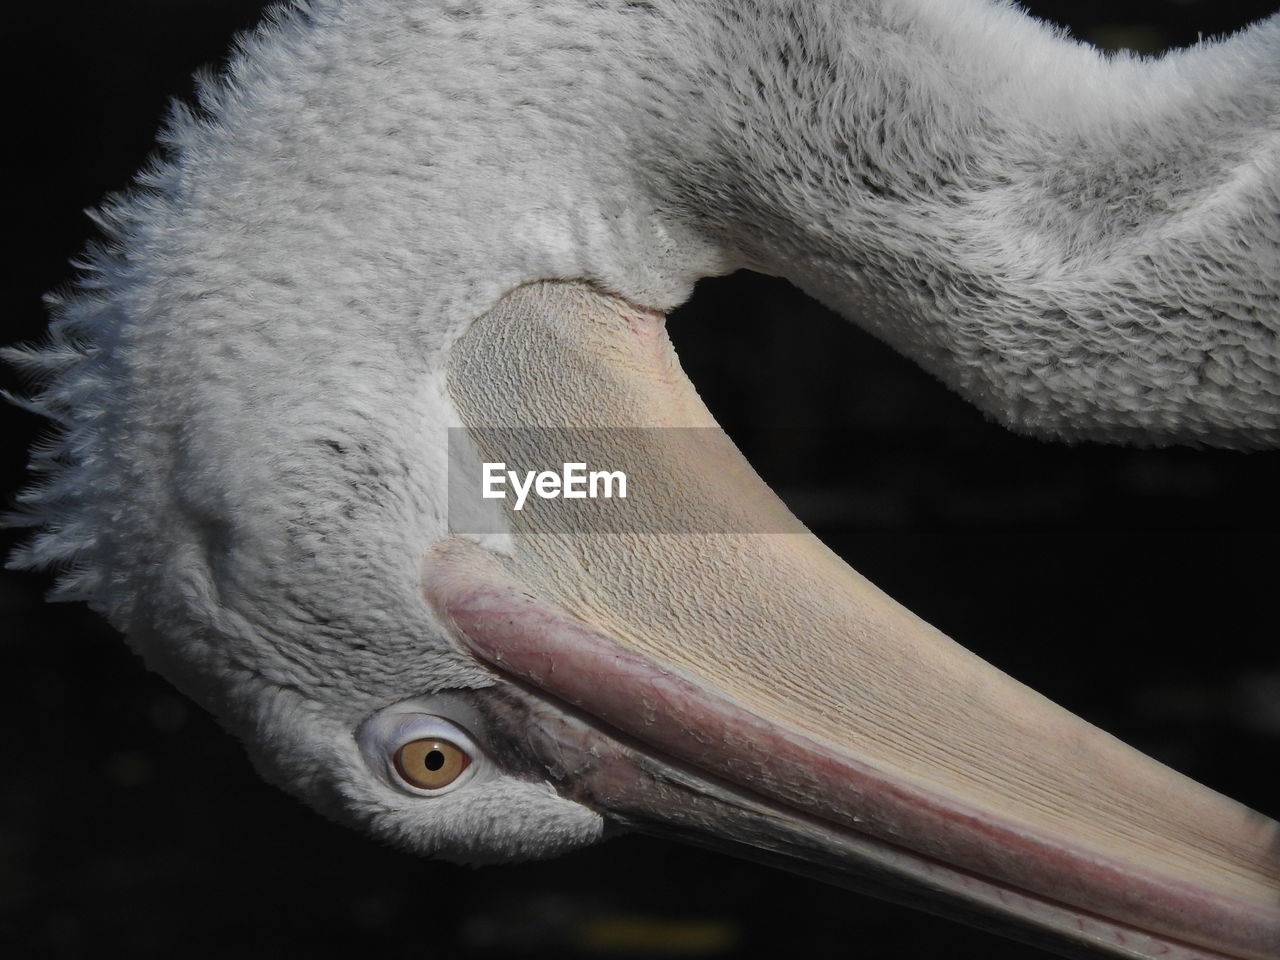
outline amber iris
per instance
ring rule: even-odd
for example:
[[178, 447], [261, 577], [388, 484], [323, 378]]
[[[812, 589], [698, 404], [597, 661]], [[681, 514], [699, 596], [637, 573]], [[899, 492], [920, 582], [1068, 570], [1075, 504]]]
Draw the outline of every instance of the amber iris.
[[467, 753], [450, 741], [434, 738], [425, 738], [412, 741], [402, 746], [395, 755], [395, 767], [400, 776], [408, 783], [417, 788], [431, 790], [440, 789], [451, 784], [466, 770], [471, 761]]

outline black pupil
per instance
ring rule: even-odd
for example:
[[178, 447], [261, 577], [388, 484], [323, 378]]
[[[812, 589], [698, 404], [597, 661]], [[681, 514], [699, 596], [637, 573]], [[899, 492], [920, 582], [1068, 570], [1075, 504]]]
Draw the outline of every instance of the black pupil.
[[444, 766], [446, 759], [443, 753], [439, 749], [434, 749], [427, 753], [424, 759], [424, 765], [428, 771], [438, 771]]

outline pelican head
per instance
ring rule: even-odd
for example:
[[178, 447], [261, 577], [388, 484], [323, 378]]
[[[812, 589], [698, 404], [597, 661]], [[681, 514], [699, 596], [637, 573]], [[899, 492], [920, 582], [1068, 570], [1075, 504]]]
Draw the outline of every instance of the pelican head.
[[[9, 355], [47, 378], [34, 404], [58, 422], [59, 441], [35, 454], [49, 476], [23, 500], [36, 533], [16, 562], [62, 569], [56, 596], [90, 602], [141, 655], [241, 737], [261, 774], [331, 816], [420, 853], [474, 863], [557, 855], [626, 828], [725, 848], [1047, 943], [1103, 948], [1125, 956], [1275, 958], [1280, 942], [1280, 838], [1276, 824], [1137, 753], [982, 662], [879, 592], [802, 529], [717, 428], [671, 351], [663, 320], [701, 278], [746, 268], [783, 276], [890, 342], [1012, 427], [1061, 437], [1264, 446], [1280, 440], [1280, 165], [1280, 21], [1155, 62], [1102, 58], [998, 2], [873, 0], [824, 3], [316, 1], [277, 9], [191, 108], [175, 108], [159, 160], [99, 215], [111, 242], [90, 256], [78, 290], [55, 300], [51, 343]], [[459, 500], [496, 463], [517, 473], [574, 464], [627, 474], [627, 500]]]

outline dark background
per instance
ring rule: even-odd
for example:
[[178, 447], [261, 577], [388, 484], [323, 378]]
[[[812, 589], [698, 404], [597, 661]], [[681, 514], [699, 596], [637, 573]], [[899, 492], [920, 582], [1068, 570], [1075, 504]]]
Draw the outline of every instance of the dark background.
[[[1278, 455], [1052, 445], [1010, 436], [894, 354], [776, 280], [743, 275], [706, 282], [669, 324], [678, 350], [713, 411], [804, 519], [855, 567], [918, 613], [1015, 676], [1165, 762], [1274, 816], [1280, 813], [1280, 669], [1276, 640]], [[30, 957], [267, 955], [490, 956], [547, 952], [581, 956], [750, 956], [776, 952], [873, 958], [1040, 956], [1028, 948], [766, 869], [644, 839], [622, 839], [558, 861], [474, 871], [410, 858], [331, 825], [254, 777], [237, 745], [130, 655], [118, 637], [80, 605], [43, 606], [44, 577], [6, 573], [0, 581], [6, 774], [0, 794], [0, 946]], [[4, 64], [10, 128], [4, 198], [11, 243], [3, 340], [34, 339], [45, 322], [38, 296], [72, 276], [67, 263], [94, 233], [82, 210], [125, 184], [147, 156], [168, 96], [188, 94], [194, 68], [219, 61], [233, 33], [253, 23], [262, 4], [248, 0], [77, 0], [32, 8], [8, 26]], [[1154, 50], [1226, 31], [1274, 11], [1275, 2], [1112, 2], [1028, 4], [1089, 42]], [[25, 449], [40, 427], [31, 416], [5, 409], [2, 484], [6, 498], [20, 482]]]

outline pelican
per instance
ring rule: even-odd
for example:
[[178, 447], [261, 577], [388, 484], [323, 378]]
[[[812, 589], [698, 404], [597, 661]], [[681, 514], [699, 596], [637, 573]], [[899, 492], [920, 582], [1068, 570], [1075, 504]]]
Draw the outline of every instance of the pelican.
[[[1154, 62], [1103, 58], [999, 3], [871, 0], [839, 4], [459, 3], [324, 0], [278, 10], [165, 133], [168, 155], [101, 214], [112, 245], [89, 256], [79, 290], [56, 304], [50, 343], [9, 355], [47, 378], [33, 402], [62, 428], [33, 458], [47, 477], [22, 502], [36, 533], [15, 562], [62, 569], [55, 596], [89, 601], [158, 669], [240, 735], [262, 774], [331, 816], [423, 853], [472, 863], [556, 855], [624, 827], [708, 843], [1048, 943], [1133, 956], [1270, 958], [1280, 953], [1280, 848], [1276, 824], [1147, 759], [1004, 676], [889, 600], [801, 529], [721, 434], [680, 370], [662, 325], [698, 279], [745, 268], [785, 277], [912, 358], [993, 416], [1019, 430], [1058, 438], [1265, 447], [1280, 439], [1279, 20]], [[456, 529], [448, 482], [476, 459], [536, 465], [572, 456], [597, 464], [629, 463], [647, 483], [622, 529], [587, 528], [571, 501], [500, 516], [497, 529]]]

